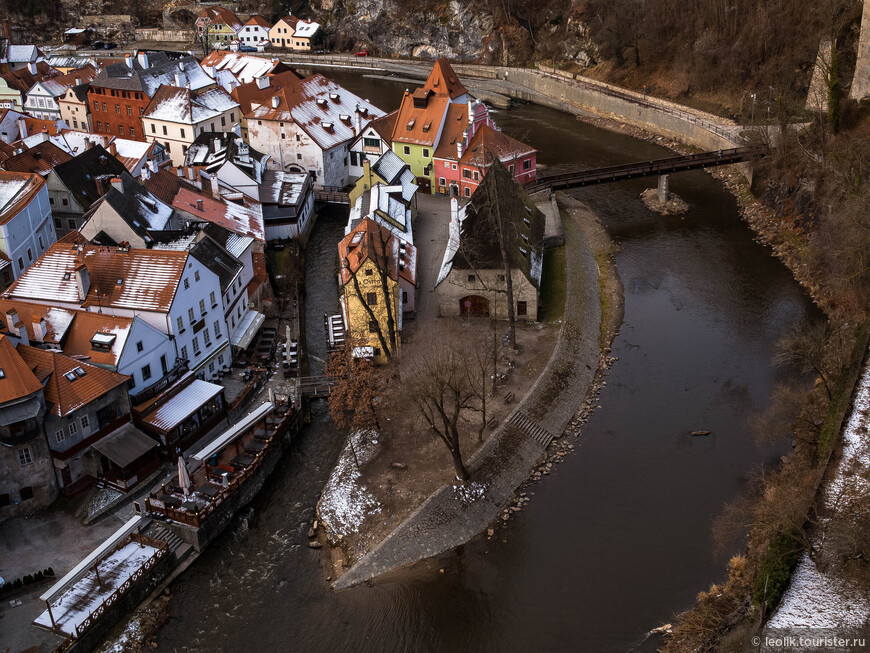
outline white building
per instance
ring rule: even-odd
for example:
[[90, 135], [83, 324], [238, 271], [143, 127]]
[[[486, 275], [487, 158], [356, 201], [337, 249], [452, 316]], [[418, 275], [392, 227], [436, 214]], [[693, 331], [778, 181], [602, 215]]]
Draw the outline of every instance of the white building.
[[142, 122], [147, 142], [159, 141], [163, 144], [174, 166], [182, 166], [187, 150], [201, 132], [230, 131], [240, 118], [239, 104], [222, 88], [211, 88], [201, 91], [193, 91], [189, 89], [163, 85], [152, 98], [142, 117]]
[[363, 173], [363, 165], [366, 160], [373, 166], [384, 153], [392, 151], [392, 134], [398, 114], [398, 109], [390, 113], [371, 121], [361, 132], [350, 145], [349, 164], [350, 175], [352, 179], [358, 179]]
[[253, 15], [243, 26], [238, 33], [238, 38], [242, 45], [253, 47], [260, 49], [269, 43], [269, 32], [272, 26], [262, 17], [258, 15]]
[[45, 180], [35, 173], [23, 173], [0, 171], [0, 279], [7, 284], [18, 277], [56, 241], [56, 234], [52, 220], [47, 186]]
[[320, 74], [316, 74], [295, 82], [291, 81], [280, 88], [266, 86], [255, 100], [250, 103], [250, 110], [246, 115], [248, 139], [252, 147], [270, 156], [277, 169], [290, 172], [309, 172], [316, 186], [344, 187], [352, 181], [349, 165], [349, 146], [370, 120], [383, 116], [384, 112], [375, 106]]
[[188, 361], [190, 370], [199, 378], [211, 379], [219, 368], [231, 363], [229, 336], [222, 305], [220, 279], [208, 267], [188, 252], [100, 246], [79, 243], [57, 242], [3, 294], [3, 298], [30, 303], [48, 303], [61, 308], [81, 309], [113, 316], [138, 317], [173, 340], [177, 357]]

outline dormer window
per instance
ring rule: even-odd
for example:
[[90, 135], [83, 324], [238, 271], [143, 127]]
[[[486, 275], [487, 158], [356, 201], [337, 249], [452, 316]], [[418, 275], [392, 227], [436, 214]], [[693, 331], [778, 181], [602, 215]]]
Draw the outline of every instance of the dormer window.
[[117, 280], [116, 278], [116, 286], [122, 286], [123, 282], [123, 280], [122, 278], [118, 278]]
[[333, 123], [331, 122], [322, 122], [321, 124], [324, 129], [326, 131], [331, 133], [333, 129]]
[[350, 116], [345, 114], [341, 114], [340, 116], [340, 120], [346, 124], [350, 124]]
[[321, 107], [326, 107], [328, 101], [324, 98], [317, 98], [316, 103]]
[[113, 345], [116, 339], [116, 335], [108, 333], [95, 333], [93, 337], [90, 340], [92, 349], [102, 351], [109, 351]]
[[339, 104], [341, 100], [339, 95], [336, 93], [330, 93], [329, 96], [330, 99]]
[[429, 121], [427, 121], [422, 128], [424, 133], [429, 131], [431, 127], [431, 120]]
[[70, 272], [65, 272], [63, 275], [63, 279], [64, 281], [68, 281], [70, 278]]
[[5, 372], [3, 368], [0, 368], [0, 379], [2, 379], [6, 378]]
[[64, 373], [64, 377], [70, 382], [74, 382], [77, 378], [77, 377], [74, 372], [71, 371], [69, 372]]
[[71, 371], [78, 377], [82, 377], [85, 375], [85, 371], [82, 367], [78, 366]]
[[416, 122], [416, 118], [412, 118], [407, 124], [407, 130], [409, 131], [413, 129]]

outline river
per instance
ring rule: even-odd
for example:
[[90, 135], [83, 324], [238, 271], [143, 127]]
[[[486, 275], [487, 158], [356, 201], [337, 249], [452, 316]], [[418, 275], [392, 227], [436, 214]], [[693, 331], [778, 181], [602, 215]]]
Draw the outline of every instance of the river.
[[[725, 559], [713, 557], [709, 524], [724, 504], [736, 498], [752, 470], [784, 453], [755, 446], [745, 420], [752, 411], [764, 406], [781, 371], [770, 364], [775, 340], [794, 323], [815, 316], [815, 310], [784, 267], [756, 242], [739, 218], [733, 198], [704, 171], [673, 175], [670, 188], [689, 203], [690, 211], [682, 217], [661, 218], [645, 208], [638, 195], [655, 180], [639, 180], [575, 191], [599, 216], [621, 248], [615, 259], [625, 290], [625, 321], [613, 345], [614, 363], [598, 402], [601, 406], [583, 428], [575, 452], [549, 476], [529, 489], [531, 501], [499, 538], [476, 540], [431, 564], [396, 572], [372, 585], [333, 594], [320, 567], [321, 553], [308, 548], [306, 533], [319, 494], [344, 440], [329, 423], [323, 404], [314, 406], [313, 421], [249, 509], [175, 584], [171, 620], [159, 636], [160, 651], [621, 651], [652, 647], [643, 634], [692, 605], [695, 595], [725, 575]], [[667, 156], [664, 148], [580, 123], [567, 114], [532, 104], [494, 115], [502, 130], [537, 147], [542, 168], [570, 164], [594, 166]], [[333, 211], [321, 217], [308, 250], [307, 272], [323, 280], [308, 287], [306, 326], [314, 355], [322, 357], [322, 314], [337, 307], [334, 275], [335, 245], [342, 235], [343, 217]], [[405, 85], [342, 74], [329, 75], [388, 111], [397, 105]], [[710, 437], [690, 437], [697, 428], [712, 430]]]

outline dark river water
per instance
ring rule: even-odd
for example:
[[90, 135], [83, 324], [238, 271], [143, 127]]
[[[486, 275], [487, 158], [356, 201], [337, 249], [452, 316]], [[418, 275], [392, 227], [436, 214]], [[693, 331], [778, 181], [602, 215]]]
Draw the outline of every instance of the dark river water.
[[[159, 636], [160, 651], [616, 651], [653, 647], [644, 634], [691, 605], [696, 594], [724, 576], [725, 560], [711, 555], [710, 523], [722, 506], [739, 495], [748, 473], [782, 453], [757, 449], [745, 422], [751, 412], [765, 406], [773, 384], [783, 372], [770, 365], [775, 340], [794, 323], [814, 316], [813, 308], [782, 265], [771, 258], [739, 220], [734, 200], [707, 173], [689, 172], [672, 176], [671, 189], [687, 201], [691, 209], [684, 217], [661, 218], [646, 209], [638, 196], [654, 179], [620, 183], [575, 192], [597, 212], [621, 249], [615, 258], [625, 290], [625, 321], [612, 349], [616, 357], [595, 411], [568, 459], [535, 487], [530, 505], [512, 521], [503, 539], [476, 540], [435, 563], [396, 573], [374, 584], [333, 594], [320, 567], [321, 553], [308, 549], [306, 533], [318, 496], [344, 440], [329, 423], [323, 405], [315, 406], [313, 420], [255, 502], [176, 584], [171, 621]], [[537, 146], [542, 167], [570, 164], [592, 166], [667, 156], [663, 148], [581, 124], [569, 115], [531, 104], [494, 115], [504, 131]], [[311, 352], [322, 359], [322, 314], [337, 307], [334, 273], [335, 246], [342, 234], [342, 215], [322, 215], [308, 251], [307, 272], [319, 280], [308, 287], [307, 322]], [[335, 74], [330, 76], [387, 110], [396, 107], [405, 85]], [[711, 429], [710, 437], [692, 438], [690, 430]]]

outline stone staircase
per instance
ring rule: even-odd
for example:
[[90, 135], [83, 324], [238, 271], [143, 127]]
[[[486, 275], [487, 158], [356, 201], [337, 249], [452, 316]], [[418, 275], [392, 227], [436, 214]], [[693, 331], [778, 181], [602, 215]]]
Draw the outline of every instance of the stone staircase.
[[192, 551], [192, 546], [183, 540], [167, 527], [160, 524], [153, 524], [148, 532], [148, 536], [168, 543], [170, 553], [174, 556], [176, 562], [180, 562], [184, 558]]
[[509, 423], [515, 426], [524, 433], [543, 447], [546, 448], [554, 438], [554, 435], [542, 427], [521, 411], [517, 410], [509, 419]]

